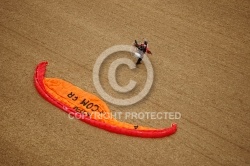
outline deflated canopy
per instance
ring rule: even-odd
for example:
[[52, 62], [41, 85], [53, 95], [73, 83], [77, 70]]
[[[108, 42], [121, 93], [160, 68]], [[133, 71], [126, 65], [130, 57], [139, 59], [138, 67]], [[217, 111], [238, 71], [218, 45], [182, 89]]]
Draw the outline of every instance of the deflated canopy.
[[34, 76], [35, 86], [39, 93], [48, 101], [59, 108], [71, 115], [76, 116], [76, 113], [81, 113], [83, 116], [79, 119], [91, 125], [114, 133], [127, 135], [132, 136], [148, 138], [156, 138], [168, 136], [176, 132], [177, 128], [177, 124], [172, 124], [170, 128], [158, 129], [153, 128], [140, 126], [127, 123], [119, 121], [112, 117], [111, 112], [106, 103], [93, 94], [89, 93], [70, 83], [61, 79], [55, 78], [44, 78], [47, 62], [43, 62], [37, 65], [36, 71]]

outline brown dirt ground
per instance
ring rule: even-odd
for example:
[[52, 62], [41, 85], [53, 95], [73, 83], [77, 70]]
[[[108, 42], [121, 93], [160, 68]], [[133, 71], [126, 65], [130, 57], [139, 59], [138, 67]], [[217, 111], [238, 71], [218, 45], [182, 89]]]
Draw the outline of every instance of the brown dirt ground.
[[[250, 0], [212, 0], [144, 1], [140, 0], [134, 1], [130, 0], [126, 1], [112, 0], [103, 1], [79, 0], [68, 1], [58, 0], [0, 0], [0, 39], [1, 81], [0, 85], [1, 94], [0, 101], [1, 107], [0, 160], [2, 165], [209, 165], [250, 165], [250, 59]], [[96, 59], [105, 49], [117, 44], [131, 44], [134, 39], [142, 39], [144, 36], [149, 40], [151, 49], [154, 54], [149, 57], [154, 67], [155, 77], [154, 84], [148, 96], [142, 101], [135, 105], [127, 107], [121, 107], [109, 104], [112, 111], [158, 111], [181, 112], [182, 118], [176, 121], [178, 125], [178, 132], [173, 136], [160, 139], [143, 139], [114, 134], [88, 125], [76, 120], [70, 120], [66, 114], [43, 99], [36, 91], [33, 84], [33, 75], [35, 67], [38, 63], [45, 60], [49, 62], [47, 77], [58, 77], [69, 81], [83, 89], [98, 95], [92, 83], [92, 69]], [[129, 77], [139, 81], [145, 78], [145, 66], [141, 65], [135, 72], [125, 68], [120, 68], [118, 81], [122, 84], [126, 84]], [[128, 119], [127, 122], [159, 128], [169, 126], [172, 120], [142, 120]], [[104, 80], [104, 86], [109, 84]], [[104, 68], [110, 65], [105, 63]]]

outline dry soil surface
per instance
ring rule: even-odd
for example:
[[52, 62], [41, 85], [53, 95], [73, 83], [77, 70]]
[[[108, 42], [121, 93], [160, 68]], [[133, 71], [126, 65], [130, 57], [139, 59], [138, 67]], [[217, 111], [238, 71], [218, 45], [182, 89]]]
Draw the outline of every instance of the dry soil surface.
[[[88, 0], [74, 0], [70, 1], [58, 0], [0, 0], [0, 79], [1, 103], [0, 134], [0, 157], [1, 165], [129, 165], [214, 165], [250, 165], [250, 45], [250, 0], [177, 0], [129, 1], [109, 0], [104, 1]], [[173, 121], [179, 125], [177, 133], [169, 137], [158, 139], [145, 139], [125, 136], [111, 133], [88, 125], [76, 119], [70, 120], [68, 115], [46, 101], [37, 92], [33, 83], [33, 76], [36, 65], [42, 61], [49, 61], [46, 77], [55, 77], [64, 79], [87, 91], [99, 96], [93, 84], [92, 77], [93, 67], [98, 56], [106, 49], [114, 45], [123, 44], [131, 45], [135, 39], [141, 40], [147, 37], [152, 54], [148, 56], [154, 68], [154, 81], [152, 89], [145, 99], [135, 105], [124, 107], [108, 104], [112, 111], [127, 112], [180, 112], [182, 116], [180, 120], [162, 119], [136, 119], [128, 118], [123, 121], [157, 128], [168, 127]], [[117, 73], [117, 79], [120, 85], [126, 85], [130, 78], [137, 81], [139, 85], [145, 83], [146, 69], [144, 63], [137, 68], [132, 70], [125, 66], [120, 67]], [[127, 97], [123, 94], [116, 94], [111, 88], [107, 80], [107, 70], [111, 62], [118, 57], [126, 57], [136, 61], [133, 57], [125, 53], [117, 53], [113, 57], [107, 60], [102, 67], [102, 84], [110, 94], [120, 97]], [[135, 94], [140, 90], [141, 86], [136, 89], [127, 96]]]

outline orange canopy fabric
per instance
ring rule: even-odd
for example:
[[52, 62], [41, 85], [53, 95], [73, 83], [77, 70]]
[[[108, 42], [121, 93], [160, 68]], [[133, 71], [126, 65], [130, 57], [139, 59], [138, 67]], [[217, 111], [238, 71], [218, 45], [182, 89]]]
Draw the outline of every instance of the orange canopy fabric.
[[79, 112], [84, 114], [90, 116], [90, 118], [120, 127], [129, 129], [148, 130], [154, 130], [154, 128], [144, 127], [131, 124], [123, 122], [121, 122], [113, 118], [110, 110], [104, 101], [103, 101], [94, 95], [83, 90], [76, 86], [72, 85], [72, 84], [61, 79], [55, 78], [44, 78], [43, 82], [44, 82], [45, 87], [46, 91], [52, 95], [55, 99]]

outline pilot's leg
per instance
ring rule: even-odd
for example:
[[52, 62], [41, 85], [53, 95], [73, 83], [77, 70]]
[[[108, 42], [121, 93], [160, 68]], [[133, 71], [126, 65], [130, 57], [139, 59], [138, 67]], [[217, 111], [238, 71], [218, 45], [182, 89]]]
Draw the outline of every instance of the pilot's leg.
[[137, 61], [136, 65], [141, 64], [142, 58], [139, 58]]

